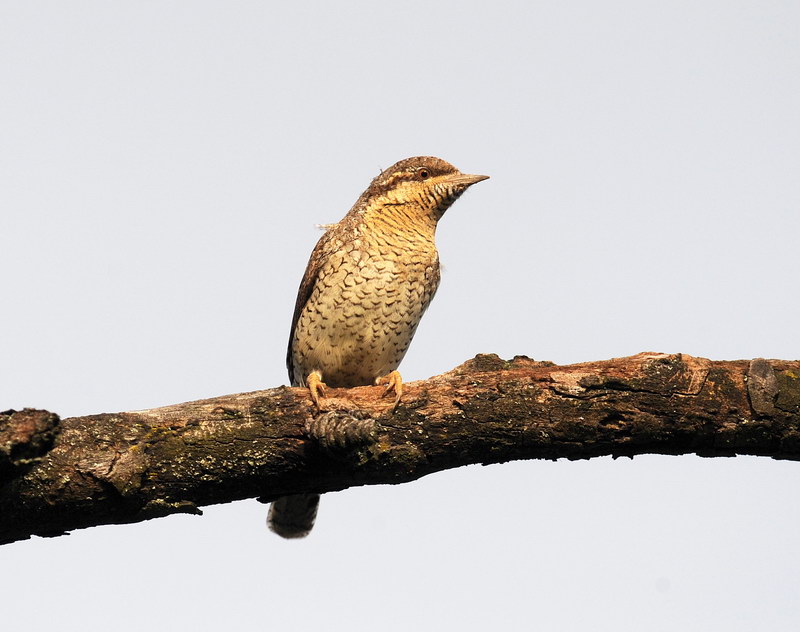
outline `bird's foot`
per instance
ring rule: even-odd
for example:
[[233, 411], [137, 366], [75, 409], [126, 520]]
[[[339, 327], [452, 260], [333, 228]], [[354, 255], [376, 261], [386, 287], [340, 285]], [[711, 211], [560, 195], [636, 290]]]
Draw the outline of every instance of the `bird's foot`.
[[403, 391], [403, 383], [401, 375], [398, 371], [395, 370], [388, 374], [388, 375], [377, 378], [375, 382], [378, 385], [386, 384], [387, 385], [383, 395], [385, 396], [394, 390], [395, 396], [396, 394], [392, 410], [393, 412], [397, 407], [401, 399]]
[[313, 371], [308, 376], [305, 381], [310, 393], [311, 398], [318, 411], [322, 409], [320, 401], [320, 398], [325, 396], [325, 393], [327, 386], [322, 380], [321, 374], [317, 371]]

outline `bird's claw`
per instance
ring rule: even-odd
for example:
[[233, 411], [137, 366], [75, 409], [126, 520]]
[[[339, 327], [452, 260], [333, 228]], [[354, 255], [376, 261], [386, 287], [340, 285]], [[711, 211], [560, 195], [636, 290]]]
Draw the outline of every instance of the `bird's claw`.
[[321, 375], [318, 371], [314, 371], [306, 378], [306, 384], [309, 390], [311, 398], [317, 410], [322, 410], [320, 398], [325, 396], [327, 385], [322, 380]]
[[378, 385], [386, 384], [387, 385], [382, 396], [385, 396], [394, 390], [395, 398], [392, 409], [394, 411], [397, 407], [401, 399], [403, 391], [403, 382], [400, 374], [396, 369], [387, 375], [377, 378], [375, 382]]

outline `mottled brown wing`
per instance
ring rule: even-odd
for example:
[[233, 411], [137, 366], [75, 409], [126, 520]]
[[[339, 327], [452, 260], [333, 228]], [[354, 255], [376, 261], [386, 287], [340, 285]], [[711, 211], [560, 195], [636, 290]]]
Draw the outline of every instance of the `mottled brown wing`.
[[298, 291], [289, 337], [286, 361], [290, 382], [294, 386], [298, 386], [294, 382], [294, 371], [292, 353], [292, 343], [297, 323], [301, 314], [313, 292], [322, 265], [337, 247], [335, 242], [340, 241], [335, 239], [338, 225], [334, 225], [320, 238], [312, 252]]

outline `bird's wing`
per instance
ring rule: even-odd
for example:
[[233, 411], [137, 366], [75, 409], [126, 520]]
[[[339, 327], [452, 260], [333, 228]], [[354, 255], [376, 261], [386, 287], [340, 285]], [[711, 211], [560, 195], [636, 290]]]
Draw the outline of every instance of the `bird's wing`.
[[322, 236], [317, 243], [310, 257], [298, 291], [289, 337], [286, 361], [290, 381], [294, 386], [294, 369], [292, 355], [292, 344], [297, 323], [302, 312], [312, 294], [318, 279], [319, 273], [324, 263], [333, 252], [341, 247], [341, 237], [337, 238], [338, 233], [337, 229], [338, 225], [334, 223]]

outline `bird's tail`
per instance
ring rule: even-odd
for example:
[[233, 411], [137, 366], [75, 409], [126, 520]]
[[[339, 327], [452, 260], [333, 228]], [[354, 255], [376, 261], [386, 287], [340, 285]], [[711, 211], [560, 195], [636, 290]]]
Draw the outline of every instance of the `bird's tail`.
[[320, 498], [320, 494], [298, 494], [280, 498], [271, 503], [267, 519], [267, 524], [272, 531], [285, 538], [301, 538], [307, 536], [313, 527], [317, 513]]

